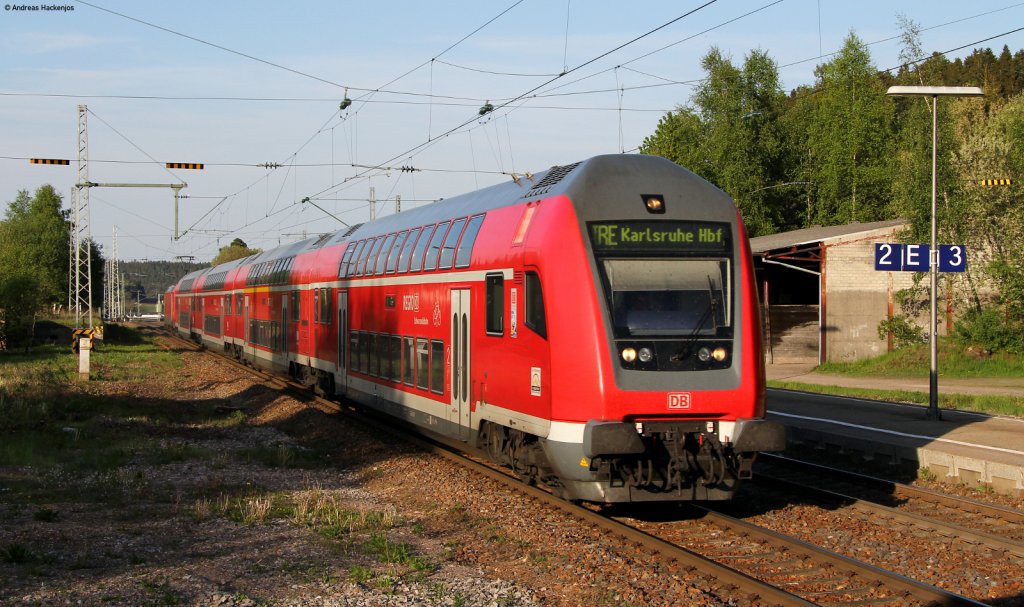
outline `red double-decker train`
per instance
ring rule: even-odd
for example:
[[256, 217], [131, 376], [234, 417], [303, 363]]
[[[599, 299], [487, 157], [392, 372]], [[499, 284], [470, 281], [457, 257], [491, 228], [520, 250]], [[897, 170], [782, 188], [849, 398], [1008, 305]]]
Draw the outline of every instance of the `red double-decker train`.
[[737, 209], [727, 195], [703, 179], [665, 159], [638, 155], [609, 155], [551, 169], [532, 178], [501, 184], [186, 275], [168, 291], [166, 318], [183, 335], [252, 364], [298, 377], [324, 394], [342, 397], [484, 449], [527, 481], [546, 484], [566, 499], [605, 502], [720, 500], [732, 497], [740, 480], [749, 477], [756, 452], [784, 449], [784, 427], [765, 419], [765, 389], [759, 309], [749, 246]]

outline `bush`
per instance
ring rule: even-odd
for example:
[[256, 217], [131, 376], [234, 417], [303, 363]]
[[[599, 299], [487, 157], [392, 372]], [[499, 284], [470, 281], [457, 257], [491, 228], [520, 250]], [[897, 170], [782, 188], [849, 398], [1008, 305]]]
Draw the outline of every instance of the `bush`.
[[999, 351], [1017, 354], [1024, 354], [1024, 324], [1018, 321], [1007, 319], [1001, 311], [993, 308], [971, 310], [955, 323], [953, 332], [954, 338], [964, 346], [979, 345], [993, 352]]
[[895, 348], [897, 349], [923, 342], [924, 334], [922, 328], [912, 323], [908, 316], [902, 315], [897, 315], [892, 318], [884, 320], [879, 323], [877, 330], [880, 339], [886, 339], [889, 333], [893, 334]]

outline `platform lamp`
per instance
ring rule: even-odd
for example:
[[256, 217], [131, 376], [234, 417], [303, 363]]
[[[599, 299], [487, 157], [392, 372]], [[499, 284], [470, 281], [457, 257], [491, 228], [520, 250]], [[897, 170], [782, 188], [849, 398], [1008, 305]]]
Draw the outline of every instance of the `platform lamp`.
[[974, 97], [983, 96], [983, 90], [978, 87], [910, 86], [890, 86], [887, 91], [887, 96], [912, 96], [932, 98], [932, 179], [931, 202], [931, 238], [929, 268], [930, 278], [930, 355], [929, 404], [926, 415], [926, 419], [941, 420], [941, 415], [938, 407], [937, 334], [937, 286], [938, 264], [937, 231], [937, 107], [938, 97]]

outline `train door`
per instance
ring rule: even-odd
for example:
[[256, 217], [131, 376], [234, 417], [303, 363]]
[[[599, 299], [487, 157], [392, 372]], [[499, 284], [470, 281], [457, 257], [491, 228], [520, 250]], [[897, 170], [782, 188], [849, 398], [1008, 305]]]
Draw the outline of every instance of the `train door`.
[[288, 340], [289, 331], [287, 330], [289, 317], [289, 294], [286, 292], [281, 293], [281, 311], [279, 335], [277, 337], [279, 341], [279, 347], [283, 355], [285, 365], [287, 368], [289, 359]]
[[244, 299], [244, 334], [245, 342], [243, 346], [245, 354], [255, 360], [255, 349], [251, 342], [252, 337], [249, 318], [250, 318], [251, 294], [245, 294]]
[[470, 430], [470, 404], [471, 400], [470, 367], [470, 341], [469, 337], [470, 321], [470, 289], [452, 289], [451, 294], [451, 340], [450, 344], [451, 362], [451, 407], [449, 408], [448, 421], [458, 424], [461, 438], [467, 438]]
[[343, 394], [347, 392], [347, 358], [348, 334], [347, 311], [347, 291], [339, 291], [337, 305], [337, 356], [336, 379], [335, 384], [337, 393]]

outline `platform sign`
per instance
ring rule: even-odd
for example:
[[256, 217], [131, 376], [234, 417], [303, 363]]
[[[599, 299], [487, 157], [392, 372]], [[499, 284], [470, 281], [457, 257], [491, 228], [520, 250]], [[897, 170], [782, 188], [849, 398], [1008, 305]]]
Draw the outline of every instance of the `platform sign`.
[[927, 272], [929, 268], [929, 261], [930, 245], [920, 244], [875, 243], [875, 269], [881, 271], [906, 271]]
[[[931, 246], [924, 244], [875, 243], [875, 270], [882, 271], [900, 271], [929, 272]], [[939, 245], [939, 272], [963, 272], [966, 267], [966, 247], [962, 245]]]
[[925, 272], [929, 271], [930, 249], [930, 245], [922, 244], [904, 244], [903, 267], [903, 271]]
[[902, 270], [903, 244], [881, 243], [875, 243], [875, 270], [880, 271], [898, 271]]
[[939, 272], [964, 272], [966, 267], [967, 260], [966, 249], [965, 245], [939, 245]]

